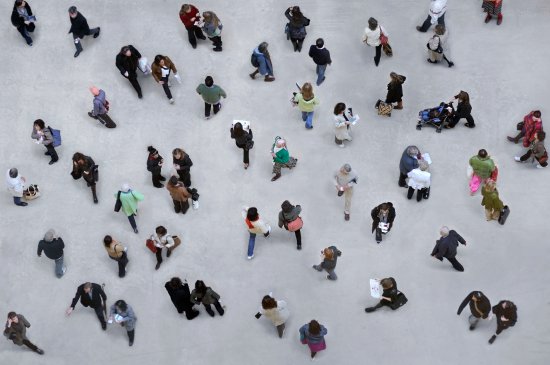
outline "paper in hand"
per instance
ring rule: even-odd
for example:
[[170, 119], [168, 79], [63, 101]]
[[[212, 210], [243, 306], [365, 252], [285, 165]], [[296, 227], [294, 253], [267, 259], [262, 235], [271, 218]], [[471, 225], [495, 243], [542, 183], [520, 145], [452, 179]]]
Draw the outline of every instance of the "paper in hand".
[[370, 292], [372, 297], [375, 298], [379, 299], [381, 296], [380, 286], [380, 282], [378, 280], [374, 279], [370, 279]]

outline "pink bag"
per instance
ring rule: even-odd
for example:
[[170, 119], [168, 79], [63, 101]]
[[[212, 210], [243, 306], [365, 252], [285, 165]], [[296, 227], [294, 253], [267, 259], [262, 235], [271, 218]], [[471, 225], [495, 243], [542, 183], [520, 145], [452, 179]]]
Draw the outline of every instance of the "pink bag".
[[474, 174], [473, 174], [469, 183], [469, 186], [471, 193], [475, 193], [479, 188], [482, 182], [482, 179], [478, 176]]
[[294, 232], [300, 230], [303, 226], [303, 222], [301, 218], [302, 217], [297, 217], [296, 219], [291, 222], [290, 221], [287, 225], [287, 230], [291, 232]]

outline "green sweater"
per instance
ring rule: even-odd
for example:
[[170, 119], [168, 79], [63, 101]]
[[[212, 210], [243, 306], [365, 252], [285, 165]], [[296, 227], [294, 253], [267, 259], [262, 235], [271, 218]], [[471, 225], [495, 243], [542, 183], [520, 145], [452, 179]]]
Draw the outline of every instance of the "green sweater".
[[312, 99], [306, 101], [301, 93], [297, 93], [294, 98], [294, 101], [298, 103], [298, 108], [303, 112], [312, 112], [314, 111], [314, 107], [319, 104], [319, 100], [315, 97]]
[[482, 187], [482, 191], [481, 193], [483, 197], [481, 204], [481, 205], [485, 207], [485, 209], [491, 210], [500, 211], [504, 206], [503, 202], [499, 199], [499, 195], [497, 190], [491, 191], [487, 191], [485, 186]]
[[493, 161], [489, 156], [485, 158], [481, 158], [477, 155], [472, 157], [469, 161], [469, 163], [472, 167], [475, 175], [479, 176], [480, 178], [485, 179], [490, 177], [495, 168], [495, 165]]
[[290, 158], [288, 150], [285, 148], [283, 148], [276, 153], [274, 158], [273, 160], [274, 162], [284, 164], [288, 162]]
[[[121, 192], [120, 197], [122, 204], [122, 211], [128, 216], [137, 213], [137, 207], [138, 201], [142, 201], [144, 198], [143, 194], [135, 190], [131, 190], [127, 192]], [[118, 193], [118, 191], [115, 195], [115, 199]]]
[[216, 104], [220, 101], [221, 97], [226, 98], [227, 96], [224, 90], [220, 87], [216, 85], [209, 87], [204, 84], [200, 84], [196, 89], [197, 93], [201, 95], [205, 103], [212, 104]]

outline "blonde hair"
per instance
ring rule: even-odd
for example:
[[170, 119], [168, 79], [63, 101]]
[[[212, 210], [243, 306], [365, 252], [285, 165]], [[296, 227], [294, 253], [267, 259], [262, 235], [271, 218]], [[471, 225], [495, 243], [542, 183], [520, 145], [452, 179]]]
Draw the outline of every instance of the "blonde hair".
[[206, 22], [212, 22], [215, 27], [218, 27], [220, 23], [220, 21], [216, 14], [214, 12], [210, 11], [206, 11], [202, 14], [205, 21]]
[[496, 181], [495, 181], [492, 179], [488, 179], [486, 182], [485, 186], [485, 190], [488, 191], [494, 191], [496, 188]]
[[312, 83], [307, 82], [305, 83], [304, 83], [301, 89], [302, 97], [303, 95], [304, 100], [310, 100], [314, 98], [313, 88], [311, 84]]
[[187, 13], [191, 8], [192, 7], [188, 4], [183, 4], [181, 8], [180, 13], [181, 14]]

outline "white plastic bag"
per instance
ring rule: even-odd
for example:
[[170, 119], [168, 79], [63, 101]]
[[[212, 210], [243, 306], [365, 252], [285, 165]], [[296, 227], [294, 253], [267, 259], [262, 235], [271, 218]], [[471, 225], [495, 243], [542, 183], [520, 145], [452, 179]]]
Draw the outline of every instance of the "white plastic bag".
[[148, 63], [148, 61], [146, 57], [141, 57], [138, 61], [138, 66], [143, 73], [147, 75], [148, 74], [151, 72], [151, 69]]
[[243, 130], [247, 131], [247, 133], [250, 129], [250, 123], [249, 121], [241, 120], [233, 120], [232, 125], [232, 127], [234, 127], [236, 123], [241, 123]]

